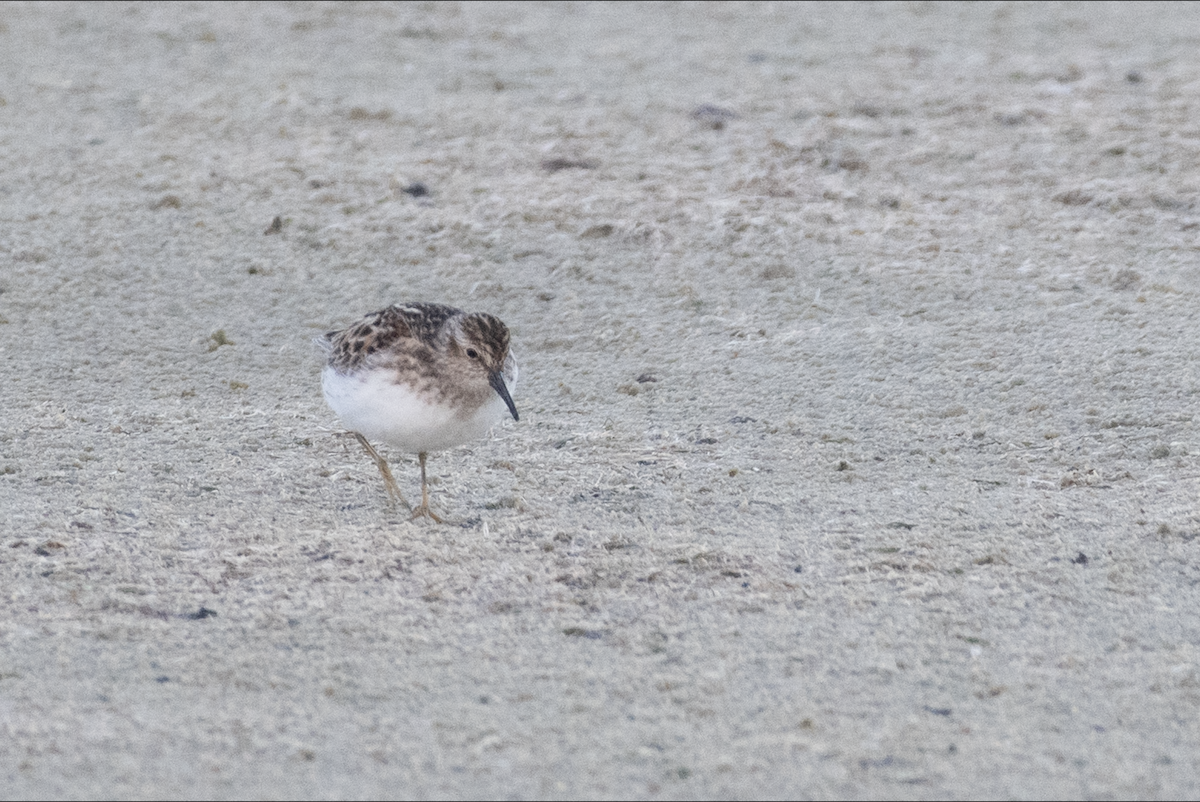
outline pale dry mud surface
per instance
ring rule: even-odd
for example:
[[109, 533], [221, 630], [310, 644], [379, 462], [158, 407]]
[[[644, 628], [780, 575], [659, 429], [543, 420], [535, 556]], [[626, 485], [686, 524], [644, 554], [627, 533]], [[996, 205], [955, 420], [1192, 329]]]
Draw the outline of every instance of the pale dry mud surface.
[[[1200, 796], [1200, 446], [1195, 419], [1200, 380], [1200, 6], [1144, 4], [580, 5], [0, 5], [0, 797], [1136, 797]], [[425, 299], [493, 312], [511, 325], [522, 366], [518, 422], [430, 461], [435, 505], [456, 523], [439, 527], [388, 509], [378, 472], [321, 401], [315, 336], [392, 302]], [[414, 458], [390, 454], [409, 498], [419, 491]]]

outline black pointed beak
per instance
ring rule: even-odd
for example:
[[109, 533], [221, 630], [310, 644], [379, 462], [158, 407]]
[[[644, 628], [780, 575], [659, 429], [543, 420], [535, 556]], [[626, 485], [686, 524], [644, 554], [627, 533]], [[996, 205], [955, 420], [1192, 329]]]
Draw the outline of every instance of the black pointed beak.
[[489, 374], [489, 383], [505, 402], [512, 415], [515, 420], [519, 421], [519, 416], [514, 403], [504, 382], [503, 376], [500, 371], [494, 371]]

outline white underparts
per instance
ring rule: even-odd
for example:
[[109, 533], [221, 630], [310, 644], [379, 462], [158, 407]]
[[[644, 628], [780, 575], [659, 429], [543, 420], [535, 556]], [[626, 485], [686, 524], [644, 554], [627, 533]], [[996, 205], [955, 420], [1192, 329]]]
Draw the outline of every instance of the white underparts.
[[[406, 385], [396, 383], [390, 370], [371, 370], [349, 375], [340, 373], [328, 366], [322, 371], [322, 388], [326, 400], [347, 428], [360, 433], [367, 438], [409, 452], [439, 451], [451, 448], [481, 436], [509, 413], [503, 400], [496, 393], [478, 409], [458, 409], [437, 401], [434, 397], [417, 394]], [[511, 393], [515, 380], [514, 374], [509, 388]]]

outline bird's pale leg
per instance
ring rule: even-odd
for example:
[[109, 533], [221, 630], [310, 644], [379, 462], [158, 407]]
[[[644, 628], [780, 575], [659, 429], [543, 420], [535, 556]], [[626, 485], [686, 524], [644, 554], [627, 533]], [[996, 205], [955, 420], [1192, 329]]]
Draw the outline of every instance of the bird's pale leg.
[[354, 431], [354, 435], [375, 462], [384, 480], [390, 503], [394, 503], [398, 499], [407, 509], [412, 510], [411, 506], [402, 496], [386, 461], [376, 450], [363, 435]]
[[429, 504], [429, 497], [426, 476], [426, 464], [427, 452], [420, 452], [418, 456], [421, 470], [422, 502], [420, 506], [413, 510], [412, 517], [414, 519], [420, 516], [424, 516], [429, 518], [440, 524], [445, 522], [438, 516], [431, 511]]

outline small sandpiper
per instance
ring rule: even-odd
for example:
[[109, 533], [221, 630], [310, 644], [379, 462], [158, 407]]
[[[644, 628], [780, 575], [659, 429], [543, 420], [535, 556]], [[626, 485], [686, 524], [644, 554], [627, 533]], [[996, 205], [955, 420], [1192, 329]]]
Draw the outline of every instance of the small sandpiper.
[[[470, 313], [445, 305], [425, 303], [397, 304], [371, 314], [345, 329], [327, 333], [320, 341], [329, 358], [322, 372], [322, 391], [328, 404], [373, 458], [382, 475], [390, 497], [399, 498], [412, 512], [413, 519], [422, 515], [440, 523], [442, 519], [430, 510], [426, 470], [427, 452], [449, 449], [483, 435], [509, 412], [515, 421], [520, 419], [511, 395], [518, 377], [517, 363], [509, 348], [510, 332], [501, 320], [487, 313]], [[370, 443], [371, 439], [418, 455], [421, 470], [422, 502], [413, 509], [400, 493], [386, 461]]]

